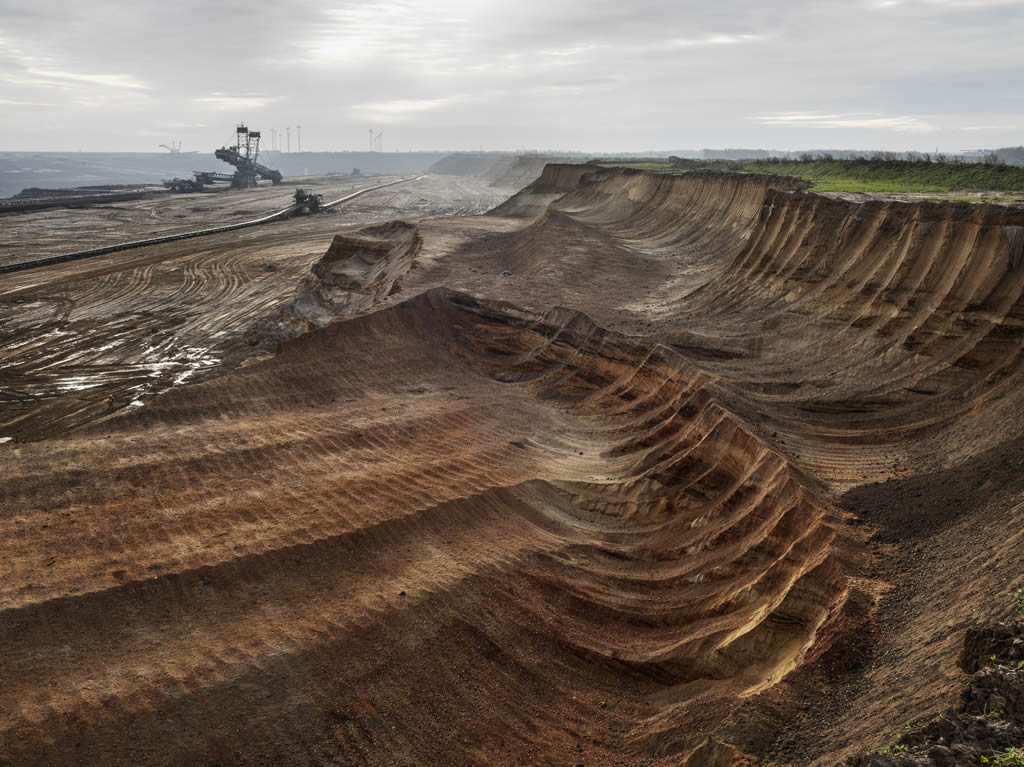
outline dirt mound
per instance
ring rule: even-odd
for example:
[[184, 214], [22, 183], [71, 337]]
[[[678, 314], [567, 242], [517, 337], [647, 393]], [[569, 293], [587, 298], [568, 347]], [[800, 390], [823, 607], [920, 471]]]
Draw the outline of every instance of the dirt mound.
[[429, 168], [428, 172], [443, 175], [469, 176], [474, 175], [484, 175], [492, 165], [498, 162], [504, 162], [510, 159], [506, 153], [494, 152], [456, 152], [440, 159]]
[[303, 281], [290, 307], [290, 311], [313, 326], [321, 327], [333, 320], [368, 308], [393, 291], [397, 292], [397, 281], [411, 269], [421, 241], [415, 226], [401, 221], [379, 226], [365, 228], [351, 235], [336, 235], [325, 255], [311, 267], [312, 274]]
[[246, 357], [257, 351], [268, 353], [276, 350], [278, 345], [310, 330], [376, 307], [387, 297], [401, 292], [400, 280], [413, 268], [422, 242], [416, 226], [401, 220], [359, 229], [349, 234], [335, 235], [326, 253], [310, 267], [310, 273], [301, 280], [292, 300], [273, 313], [256, 319], [242, 334], [244, 342], [235, 356]]
[[489, 182], [490, 186], [505, 189], [521, 190], [541, 176], [546, 165], [552, 162], [554, 158], [544, 156], [529, 155], [501, 159], [490, 165], [482, 175]]

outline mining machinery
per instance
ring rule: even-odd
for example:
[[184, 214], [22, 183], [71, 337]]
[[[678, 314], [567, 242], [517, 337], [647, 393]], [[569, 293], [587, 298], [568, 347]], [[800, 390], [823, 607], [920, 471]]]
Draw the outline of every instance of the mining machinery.
[[219, 183], [234, 183], [235, 176], [231, 174], [226, 174], [207, 171], [193, 171], [193, 179], [183, 178], [173, 178], [162, 182], [165, 187], [175, 192], [203, 192], [207, 186], [212, 186]]
[[234, 175], [205, 171], [194, 171], [195, 181], [201, 185], [212, 185], [216, 183], [229, 182], [233, 182]]
[[294, 201], [297, 208], [296, 212], [302, 215], [324, 212], [322, 195], [314, 193], [307, 192], [303, 189], [297, 189], [294, 196]]
[[259, 178], [270, 180], [274, 184], [280, 184], [283, 175], [278, 171], [267, 167], [257, 161], [261, 136], [260, 131], [252, 131], [244, 125], [238, 125], [236, 129], [236, 142], [234, 146], [221, 148], [215, 151], [215, 156], [219, 159], [232, 165], [236, 168], [231, 184], [235, 188], [248, 188], [256, 186]]
[[162, 181], [164, 187], [174, 192], [186, 193], [191, 192], [199, 192], [203, 191], [203, 185], [197, 179], [191, 179], [177, 177], [170, 179], [166, 179]]

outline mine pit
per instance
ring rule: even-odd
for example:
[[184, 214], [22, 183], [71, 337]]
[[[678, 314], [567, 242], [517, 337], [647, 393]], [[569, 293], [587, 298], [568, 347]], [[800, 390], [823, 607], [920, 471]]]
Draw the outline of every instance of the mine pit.
[[[812, 194], [780, 176], [709, 172], [661, 173], [523, 158], [480, 173], [303, 179], [324, 200], [374, 187], [331, 212], [0, 274], [0, 455], [4, 462], [0, 572], [0, 764], [721, 765], [758, 763], [896, 765], [904, 752], [962, 761], [1008, 743], [1024, 721], [1012, 593], [1024, 568], [1024, 443], [1020, 441], [1024, 208]], [[194, 194], [22, 213], [3, 232], [7, 264], [52, 254], [74, 234], [80, 248], [105, 248], [124, 234], [163, 233], [278, 208], [278, 185], [195, 199]]]

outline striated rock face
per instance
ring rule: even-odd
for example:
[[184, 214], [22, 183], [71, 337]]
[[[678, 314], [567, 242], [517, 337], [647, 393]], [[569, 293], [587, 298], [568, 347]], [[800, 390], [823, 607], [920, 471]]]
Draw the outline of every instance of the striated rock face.
[[289, 311], [313, 327], [321, 327], [331, 321], [369, 308], [396, 289], [397, 282], [411, 268], [422, 242], [415, 226], [401, 221], [361, 229], [355, 234], [336, 235], [328, 251], [311, 268], [312, 274], [301, 282]]
[[416, 226], [401, 220], [362, 228], [352, 233], [335, 235], [329, 249], [310, 267], [310, 273], [301, 279], [292, 299], [275, 312], [255, 320], [244, 331], [244, 354], [251, 355], [254, 348], [271, 353], [282, 343], [311, 330], [352, 315], [371, 310], [390, 295], [398, 294], [401, 289], [400, 281], [413, 267], [422, 242]]

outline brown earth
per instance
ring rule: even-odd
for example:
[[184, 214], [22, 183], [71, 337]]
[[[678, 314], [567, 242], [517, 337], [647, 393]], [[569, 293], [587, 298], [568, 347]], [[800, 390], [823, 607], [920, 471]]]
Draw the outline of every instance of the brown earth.
[[[141, 405], [149, 397], [169, 387], [208, 378], [252, 353], [244, 332], [261, 317], [288, 300], [340, 228], [381, 219], [485, 211], [510, 194], [473, 178], [427, 177], [372, 192], [325, 214], [191, 240], [164, 244], [3, 276], [0, 288], [0, 438], [32, 439], [65, 433], [68, 428], [107, 415], [106, 399], [114, 395], [118, 407]], [[0, 228], [10, 262], [257, 217], [287, 206], [295, 189], [286, 184], [236, 193], [188, 194], [123, 204], [103, 211], [76, 209], [4, 216]], [[323, 194], [325, 202], [394, 178], [299, 179], [295, 184]]]
[[[0, 301], [6, 300], [0, 425], [5, 462], [0, 607], [0, 764], [724, 765], [758, 760], [824, 765], [892, 742], [900, 727], [948, 707], [967, 678], [955, 663], [968, 626], [1008, 615], [1024, 562], [1020, 428], [1024, 272], [1017, 246], [1024, 210], [1003, 207], [833, 199], [784, 189], [772, 178], [702, 174], [673, 176], [557, 165], [490, 215], [340, 227], [323, 217], [0, 277]], [[108, 417], [102, 397], [134, 391], [133, 372], [180, 359], [185, 348], [201, 348], [210, 381], [184, 386], [163, 377], [159, 396]]]
[[968, 630], [958, 662], [963, 671], [973, 674], [969, 684], [961, 693], [959, 702], [930, 721], [908, 724], [896, 742], [883, 752], [852, 757], [847, 760], [848, 767], [969, 767], [989, 763], [1014, 767], [1024, 756], [1024, 695], [1024, 621], [1011, 622]]

